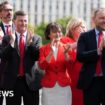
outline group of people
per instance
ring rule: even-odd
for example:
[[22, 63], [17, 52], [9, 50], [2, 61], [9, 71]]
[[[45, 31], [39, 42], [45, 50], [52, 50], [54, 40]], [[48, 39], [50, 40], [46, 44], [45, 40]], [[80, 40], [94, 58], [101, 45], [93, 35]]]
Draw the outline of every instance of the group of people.
[[[23, 99], [24, 105], [39, 105], [39, 90], [34, 91], [30, 89], [28, 83], [27, 85], [27, 80], [25, 75], [26, 73], [30, 75], [31, 75], [31, 69], [34, 64], [34, 62], [38, 60], [39, 56], [39, 49], [41, 45], [41, 37], [35, 34], [35, 35], [29, 30], [28, 29], [28, 15], [23, 11], [16, 11], [13, 16], [13, 6], [8, 2], [6, 1], [1, 4], [1, 21], [0, 25], [2, 33], [3, 33], [0, 40], [1, 40], [0, 55], [1, 60], [0, 65], [0, 90], [5, 92], [9, 91], [9, 92], [13, 91], [13, 95], [11, 98], [9, 95], [4, 97], [6, 97], [6, 105], [21, 105], [21, 98], [23, 95]], [[0, 105], [2, 105], [2, 103], [3, 97], [0, 97]]]
[[[26, 74], [29, 74], [31, 76], [32, 71], [31, 71], [36, 61], [38, 66], [38, 67], [45, 72], [45, 73], [41, 81], [42, 90], [41, 99], [42, 105], [105, 105], [105, 89], [104, 91], [105, 83], [105, 72], [104, 68], [105, 64], [105, 33], [105, 8], [100, 8], [96, 10], [93, 15], [92, 19], [94, 26], [92, 30], [87, 31], [86, 26], [83, 20], [78, 18], [73, 18], [68, 22], [65, 35], [62, 34], [62, 27], [58, 23], [54, 22], [49, 23], [44, 31], [45, 38], [50, 41], [47, 45], [42, 45], [42, 40], [40, 36], [34, 33], [28, 29], [28, 15], [23, 11], [16, 11], [13, 15], [13, 6], [9, 2], [5, 1], [0, 6], [0, 16], [1, 20], [0, 25], [0, 91], [13, 91], [13, 97], [6, 97], [6, 105], [21, 105], [21, 97], [23, 97], [23, 101], [24, 105], [39, 105], [39, 90], [34, 90], [30, 89], [30, 87], [28, 83]], [[3, 95], [0, 99], [0, 105], [2, 105], [3, 99]], [[34, 89], [34, 84], [31, 84], [33, 87]]]

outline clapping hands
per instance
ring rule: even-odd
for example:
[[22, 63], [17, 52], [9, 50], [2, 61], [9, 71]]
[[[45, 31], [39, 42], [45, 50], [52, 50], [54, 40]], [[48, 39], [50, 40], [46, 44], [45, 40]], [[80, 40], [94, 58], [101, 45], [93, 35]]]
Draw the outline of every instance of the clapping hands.
[[0, 26], [0, 43], [1, 45], [4, 34]]
[[101, 55], [102, 53], [102, 51], [105, 46], [105, 32], [103, 32], [102, 40], [101, 40], [98, 50], [98, 54]]
[[64, 47], [65, 51], [64, 49], [64, 53], [66, 53], [70, 50], [75, 49], [77, 46], [77, 42], [75, 42], [71, 44], [69, 43], [65, 44]]
[[33, 33], [31, 29], [28, 29], [28, 44], [32, 43], [32, 39], [34, 34]]

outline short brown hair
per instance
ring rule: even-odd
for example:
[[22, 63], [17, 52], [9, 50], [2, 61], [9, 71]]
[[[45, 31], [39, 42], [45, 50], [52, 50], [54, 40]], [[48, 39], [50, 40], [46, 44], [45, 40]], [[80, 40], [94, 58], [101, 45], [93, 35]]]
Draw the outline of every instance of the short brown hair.
[[1, 11], [6, 7], [4, 6], [10, 4], [12, 7], [12, 4], [10, 2], [6, 1], [5, 1], [1, 3]]
[[105, 12], [105, 8], [97, 8], [99, 9], [95, 9], [93, 13], [93, 17], [96, 17], [97, 13], [104, 10]]
[[45, 37], [48, 41], [50, 39], [49, 36], [51, 32], [56, 32], [60, 30], [58, 29], [62, 29], [60, 25], [59, 24], [55, 22], [52, 22], [47, 25], [44, 33], [45, 33]]
[[16, 16], [26, 16], [28, 14], [23, 11], [16, 11], [14, 14], [13, 20], [14, 20], [18, 17]]

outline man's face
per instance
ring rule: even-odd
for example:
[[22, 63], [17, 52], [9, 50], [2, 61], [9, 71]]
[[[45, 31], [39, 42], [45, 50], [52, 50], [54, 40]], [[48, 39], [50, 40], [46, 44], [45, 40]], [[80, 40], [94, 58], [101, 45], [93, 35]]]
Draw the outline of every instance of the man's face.
[[105, 30], [105, 10], [100, 10], [96, 15], [94, 18], [94, 21], [97, 28], [101, 30]]
[[17, 32], [22, 33], [23, 33], [27, 30], [28, 24], [28, 16], [26, 15], [24, 16], [17, 16], [15, 20], [14, 21], [15, 27], [17, 31]]
[[8, 22], [12, 20], [13, 18], [13, 9], [12, 5], [8, 4], [6, 4], [3, 9], [2, 12], [2, 18], [4, 22]]

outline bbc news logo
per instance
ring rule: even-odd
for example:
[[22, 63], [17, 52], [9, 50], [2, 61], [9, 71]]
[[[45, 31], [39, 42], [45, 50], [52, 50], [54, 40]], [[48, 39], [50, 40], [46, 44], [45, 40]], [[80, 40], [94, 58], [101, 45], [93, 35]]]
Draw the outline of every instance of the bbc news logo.
[[13, 97], [14, 95], [14, 91], [7, 91], [9, 90], [5, 91], [0, 90], [0, 97]]

